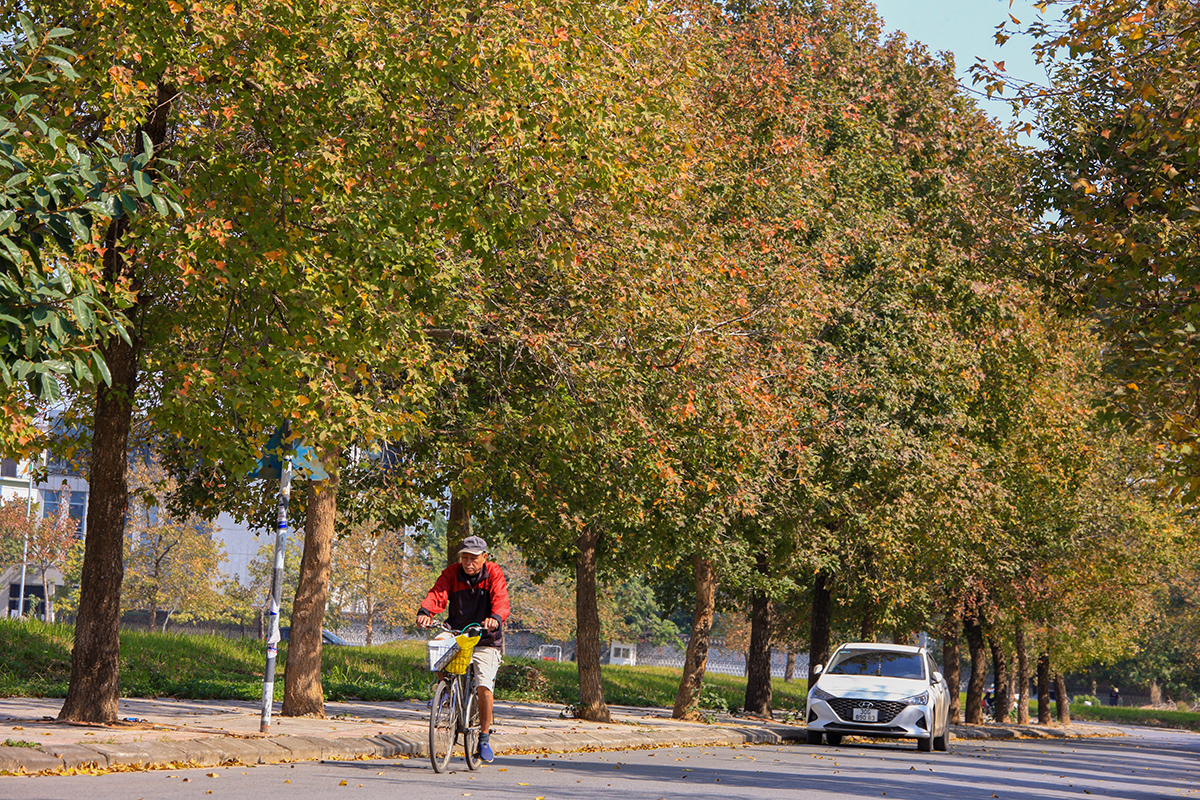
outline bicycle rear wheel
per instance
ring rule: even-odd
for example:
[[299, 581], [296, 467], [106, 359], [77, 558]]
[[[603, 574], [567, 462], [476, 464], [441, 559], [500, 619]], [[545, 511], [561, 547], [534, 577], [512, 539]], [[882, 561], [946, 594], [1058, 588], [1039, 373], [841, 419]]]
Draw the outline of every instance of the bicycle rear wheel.
[[458, 716], [456, 683], [454, 679], [440, 681], [434, 692], [429, 722], [429, 754], [434, 771], [441, 774], [447, 769], [455, 741], [458, 722]]
[[467, 679], [465, 683], [466, 687], [463, 702], [464, 713], [463, 717], [465, 721], [463, 738], [466, 761], [469, 770], [478, 770], [482, 761], [479, 755], [479, 747], [481, 727], [479, 713], [478, 700], [474, 680]]

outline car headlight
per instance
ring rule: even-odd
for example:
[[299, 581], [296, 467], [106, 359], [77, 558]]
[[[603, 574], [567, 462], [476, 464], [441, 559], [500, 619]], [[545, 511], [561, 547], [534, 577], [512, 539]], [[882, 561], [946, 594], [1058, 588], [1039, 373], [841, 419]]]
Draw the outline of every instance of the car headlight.
[[826, 691], [815, 685], [809, 694], [809, 700], [827, 700], [832, 699], [836, 696]]
[[916, 695], [905, 698], [899, 701], [908, 705], [926, 705], [929, 701], [929, 693], [927, 691]]

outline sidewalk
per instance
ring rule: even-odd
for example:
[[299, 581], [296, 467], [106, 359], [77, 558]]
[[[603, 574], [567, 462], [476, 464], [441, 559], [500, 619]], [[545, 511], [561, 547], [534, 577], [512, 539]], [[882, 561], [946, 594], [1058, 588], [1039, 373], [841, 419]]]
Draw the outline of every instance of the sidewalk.
[[[55, 722], [61, 699], [0, 698], [0, 731], [6, 740], [0, 747], [0, 774], [24, 774], [94, 768], [172, 768], [326, 760], [427, 756], [428, 709], [423, 701], [389, 702], [326, 702], [326, 719], [279, 717], [276, 703], [269, 736], [260, 733], [260, 706], [251, 702], [154, 699], [121, 699], [122, 723], [106, 726]], [[611, 707], [614, 723], [600, 724], [561, 717], [561, 706], [497, 701], [491, 742], [496, 754], [608, 750], [678, 746], [707, 746], [804, 742], [805, 728], [768, 721], [721, 715], [714, 724], [673, 720], [668, 709]], [[1057, 726], [952, 726], [953, 738], [1067, 738], [1122, 735], [1116, 728], [1082, 724], [1065, 728]]]

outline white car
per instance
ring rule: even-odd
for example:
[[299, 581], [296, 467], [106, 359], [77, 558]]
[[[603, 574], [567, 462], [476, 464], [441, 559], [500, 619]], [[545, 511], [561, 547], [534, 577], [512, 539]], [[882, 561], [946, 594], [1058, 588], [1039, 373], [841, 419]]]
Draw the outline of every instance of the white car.
[[919, 751], [947, 750], [950, 737], [948, 717], [950, 693], [945, 680], [925, 648], [875, 643], [848, 643], [838, 648], [830, 658], [828, 666], [818, 665], [813, 669], [816, 676], [807, 698], [807, 743], [820, 744], [823, 736], [830, 746], [840, 744], [843, 735], [916, 739]]

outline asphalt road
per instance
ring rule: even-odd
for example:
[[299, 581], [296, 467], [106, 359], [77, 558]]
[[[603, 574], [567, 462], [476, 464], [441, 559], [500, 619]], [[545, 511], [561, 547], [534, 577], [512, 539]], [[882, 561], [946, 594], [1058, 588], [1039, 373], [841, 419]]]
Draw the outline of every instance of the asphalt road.
[[834, 748], [803, 745], [716, 747], [501, 757], [473, 774], [458, 759], [456, 771], [437, 776], [424, 759], [375, 761], [311, 762], [287, 765], [121, 773], [94, 776], [0, 777], [0, 798], [11, 800], [267, 800], [277, 798], [344, 798], [352, 800], [448, 800], [464, 797], [491, 800], [573, 800], [602, 796], [631, 800], [659, 800], [686, 796], [698, 800], [780, 797], [829, 800], [881, 797], [915, 800], [972, 800], [976, 798], [1158, 798], [1200, 796], [1200, 734], [1132, 729], [1127, 738], [1059, 741], [954, 742], [950, 753], [921, 754], [909, 743], [850, 744]]

